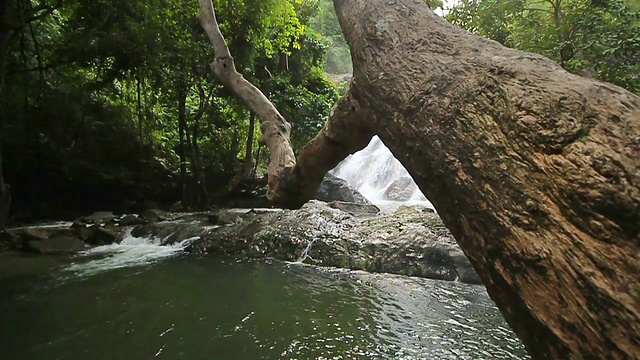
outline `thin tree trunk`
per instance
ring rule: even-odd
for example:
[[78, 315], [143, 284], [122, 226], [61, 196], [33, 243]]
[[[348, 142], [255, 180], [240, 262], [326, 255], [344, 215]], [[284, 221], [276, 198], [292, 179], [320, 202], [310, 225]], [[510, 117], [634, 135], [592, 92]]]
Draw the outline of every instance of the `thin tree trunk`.
[[256, 116], [254, 112], [250, 112], [250, 117], [248, 133], [246, 146], [245, 163], [245, 167], [251, 168], [253, 164], [253, 158], [252, 154], [253, 148], [253, 144], [255, 132], [255, 128]]
[[[40, 103], [41, 97], [45, 83], [44, 63], [42, 59], [40, 48], [34, 29], [33, 23], [30, 21], [28, 25], [31, 37], [34, 48], [35, 56], [37, 61], [38, 67], [39, 78], [37, 92], [35, 98], [35, 103], [38, 104]], [[33, 6], [29, 0], [28, 5], [28, 9], [33, 11]]]
[[3, 0], [0, 3], [0, 110], [3, 104], [5, 91], [4, 91], [6, 79], [7, 71], [7, 64], [6, 57], [7, 59], [8, 37], [8, 32], [4, 30], [6, 26], [6, 22], [7, 2]]
[[238, 173], [228, 182], [226, 186], [214, 194], [215, 197], [223, 197], [237, 189], [240, 184], [250, 176], [253, 165], [252, 156], [253, 139], [254, 135], [255, 120], [255, 116], [256, 116], [254, 112], [250, 112], [250, 118], [249, 133], [247, 139], [245, 158], [241, 167]]
[[191, 144], [194, 175], [197, 180], [199, 190], [198, 191], [198, 197], [197, 206], [201, 208], [208, 203], [208, 192], [206, 186], [206, 180], [201, 152], [198, 141], [199, 136], [200, 122], [204, 114], [206, 106], [210, 101], [213, 95], [213, 90], [207, 96], [201, 84], [199, 89], [200, 105], [194, 120], [193, 132]]
[[139, 69], [136, 69], [136, 106], [138, 122], [138, 141], [137, 148], [139, 163], [136, 173], [136, 181], [139, 187], [142, 183], [142, 178], [144, 170], [145, 172], [142, 159], [146, 156], [143, 152], [144, 148], [143, 133], [143, 128], [144, 118], [143, 114], [142, 101], [141, 77]]
[[7, 217], [10, 210], [11, 202], [11, 192], [8, 184], [6, 184], [4, 180], [3, 167], [2, 161], [3, 159], [3, 145], [0, 141], [0, 231], [4, 231]]
[[185, 139], [186, 117], [186, 102], [187, 94], [186, 83], [183, 75], [181, 75], [179, 80], [178, 89], [178, 119], [179, 141], [179, 146], [180, 172], [180, 196], [182, 205], [187, 207], [186, 190], [186, 174], [187, 170], [186, 165], [186, 152]]
[[139, 151], [140, 155], [144, 143], [143, 138], [143, 130], [144, 118], [142, 102], [141, 76], [139, 68], [136, 71], [136, 85], [137, 101], [136, 106], [138, 121], [138, 129], [139, 147]]

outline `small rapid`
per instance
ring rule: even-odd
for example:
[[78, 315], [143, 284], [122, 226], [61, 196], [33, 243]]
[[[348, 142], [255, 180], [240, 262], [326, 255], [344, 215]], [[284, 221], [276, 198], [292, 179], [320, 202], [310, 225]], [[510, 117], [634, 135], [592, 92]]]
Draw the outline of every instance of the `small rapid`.
[[62, 273], [67, 276], [76, 277], [83, 277], [92, 275], [109, 270], [128, 267], [147, 265], [183, 253], [188, 246], [200, 238], [199, 236], [188, 238], [173, 244], [166, 244], [166, 240], [170, 235], [163, 238], [157, 237], [136, 237], [131, 234], [131, 228], [124, 232], [122, 240], [118, 243], [95, 247], [82, 252], [75, 256], [72, 263], [62, 269]]

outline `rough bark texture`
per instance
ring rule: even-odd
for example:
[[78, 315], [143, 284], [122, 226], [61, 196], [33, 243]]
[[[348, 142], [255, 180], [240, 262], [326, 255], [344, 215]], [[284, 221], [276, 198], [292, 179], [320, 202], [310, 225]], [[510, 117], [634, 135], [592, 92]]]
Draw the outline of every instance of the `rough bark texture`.
[[435, 207], [473, 264], [499, 308], [535, 358], [563, 359], [574, 358], [637, 358], [640, 354], [640, 136], [640, 98], [618, 87], [570, 74], [543, 56], [512, 50], [454, 27], [431, 12], [421, 0], [333, 0], [352, 53], [354, 65], [354, 82], [350, 93], [361, 108], [376, 115], [371, 127], [405, 166]]

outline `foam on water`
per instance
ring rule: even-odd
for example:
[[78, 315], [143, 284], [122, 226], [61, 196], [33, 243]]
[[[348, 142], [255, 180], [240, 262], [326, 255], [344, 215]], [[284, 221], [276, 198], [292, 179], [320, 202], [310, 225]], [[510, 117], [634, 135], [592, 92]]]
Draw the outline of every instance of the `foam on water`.
[[92, 248], [78, 254], [72, 264], [63, 269], [63, 273], [69, 273], [76, 276], [87, 276], [109, 270], [120, 268], [144, 265], [156, 262], [162, 259], [174, 256], [180, 254], [192, 243], [201, 237], [196, 237], [188, 238], [176, 243], [164, 245], [165, 241], [170, 235], [164, 238], [135, 237], [131, 235], [131, 231], [129, 229], [125, 234], [121, 242]]

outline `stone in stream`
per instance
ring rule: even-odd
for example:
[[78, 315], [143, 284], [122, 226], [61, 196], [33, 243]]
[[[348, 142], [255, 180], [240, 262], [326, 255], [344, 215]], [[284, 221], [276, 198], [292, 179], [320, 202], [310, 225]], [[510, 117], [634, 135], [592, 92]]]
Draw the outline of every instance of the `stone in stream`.
[[414, 193], [417, 189], [417, 186], [411, 177], [407, 176], [399, 178], [395, 180], [387, 187], [382, 196], [383, 200], [400, 201], [407, 201], [411, 199]]
[[155, 209], [147, 209], [140, 214], [141, 218], [152, 222], [157, 221], [162, 221], [167, 219], [167, 212], [161, 210]]
[[326, 174], [315, 195], [315, 199], [326, 202], [338, 201], [351, 203], [372, 205], [361, 193], [350, 185], [344, 180], [331, 174]]
[[90, 215], [82, 217], [73, 223], [96, 224], [104, 224], [114, 220], [118, 217], [112, 213], [114, 212], [108, 211], [97, 211]]
[[27, 249], [33, 251], [43, 254], [63, 254], [74, 253], [82, 250], [85, 248], [85, 244], [79, 238], [71, 236], [58, 236], [41, 240], [30, 240], [25, 243]]
[[135, 215], [126, 215], [121, 218], [120, 218], [118, 222], [120, 226], [129, 226], [140, 225], [144, 224], [148, 222], [148, 220], [139, 217]]
[[298, 261], [305, 255], [303, 261], [311, 264], [377, 272], [384, 272], [479, 284], [480, 280], [463, 253], [436, 213], [417, 207], [405, 207], [396, 213], [375, 216], [357, 217], [319, 201], [310, 201], [300, 209], [261, 213], [237, 223], [213, 228], [191, 227], [191, 234], [202, 237], [191, 246], [190, 251], [198, 253], [211, 253], [257, 257], [269, 257], [289, 261]]
[[[190, 239], [194, 241], [187, 250], [193, 253], [211, 253], [260, 258], [268, 257], [288, 261], [300, 261], [316, 265], [336, 267], [373, 272], [382, 272], [479, 284], [480, 280], [457, 244], [438, 216], [429, 208], [417, 206], [401, 206], [395, 213], [373, 214], [378, 210], [375, 206], [337, 202], [329, 204], [313, 199], [298, 210], [264, 209], [225, 209], [214, 212], [192, 213], [170, 213], [163, 216], [170, 220], [139, 225], [130, 232], [133, 236], [160, 239], [161, 244], [171, 244]], [[25, 243], [25, 247], [32, 251], [43, 253], [67, 253], [84, 249], [83, 239], [87, 244], [98, 245], [110, 244], [118, 240], [122, 229], [114, 226], [108, 227], [95, 225], [89, 228], [49, 228], [23, 229], [16, 233]]]
[[98, 225], [95, 225], [89, 228], [90, 232], [90, 236], [84, 241], [91, 245], [96, 245], [96, 246], [113, 244], [113, 243], [117, 242], [118, 236], [116, 231], [108, 229]]

